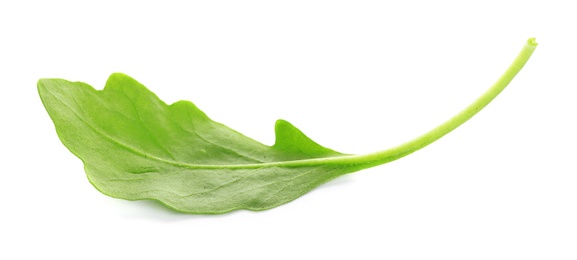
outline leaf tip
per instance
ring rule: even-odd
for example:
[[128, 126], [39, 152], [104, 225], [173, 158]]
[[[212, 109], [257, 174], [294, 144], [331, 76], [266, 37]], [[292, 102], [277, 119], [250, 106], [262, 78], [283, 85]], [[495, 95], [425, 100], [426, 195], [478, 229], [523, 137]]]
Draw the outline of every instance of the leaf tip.
[[42, 78], [37, 81], [37, 87], [39, 91], [45, 91], [47, 88], [47, 84], [49, 80], [50, 82], [50, 79], [46, 78]]
[[38, 92], [41, 97], [42, 98], [46, 93], [50, 92], [54, 92], [58, 89], [56, 88], [61, 85], [62, 81], [66, 81], [65, 80], [52, 78], [42, 78], [38, 80], [37, 84], [37, 88]]
[[115, 79], [123, 79], [127, 78], [132, 79], [131, 77], [123, 73], [119, 72], [113, 72], [115, 73], [111, 73], [111, 74], [108, 78], [108, 80]]
[[320, 145], [311, 139], [307, 136], [299, 129], [292, 124], [285, 120], [280, 119], [275, 122], [275, 133], [276, 137], [275, 144], [272, 146], [278, 149], [281, 149], [298, 153], [303, 153], [309, 156], [317, 157], [341, 155], [342, 154], [332, 150], [324, 147]]
[[278, 119], [275, 123], [275, 134], [276, 138], [275, 142], [275, 146], [283, 146], [286, 141], [292, 139], [292, 137], [296, 134], [304, 135], [302, 132], [293, 125], [287, 121], [282, 119]]
[[278, 119], [275, 123], [275, 130], [279, 130], [277, 129], [287, 127], [291, 126], [289, 127], [295, 127], [292, 124], [287, 121], [282, 119]]
[[136, 80], [129, 76], [123, 73], [117, 72], [113, 73], [108, 77], [108, 78], [105, 84], [105, 89], [108, 88], [110, 88], [112, 86], [122, 86], [125, 85], [121, 83], [128, 81], [131, 81], [131, 83], [136, 82]]

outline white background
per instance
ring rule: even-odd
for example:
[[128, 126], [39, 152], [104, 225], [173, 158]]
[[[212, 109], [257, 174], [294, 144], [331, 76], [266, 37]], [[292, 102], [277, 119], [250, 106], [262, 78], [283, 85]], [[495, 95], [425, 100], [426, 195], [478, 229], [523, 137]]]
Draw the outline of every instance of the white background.
[[[577, 259], [577, 170], [576, 161], [577, 17], [571, 1], [395, 1], [241, 1], [158, 1], [154, 3], [119, 1], [4, 1], [0, 2], [0, 201], [0, 259]], [[86, 179], [81, 162], [61, 144], [37, 94], [36, 83], [39, 78], [54, 77], [86, 82], [101, 90], [109, 74], [121, 71], [139, 80], [169, 104], [180, 99], [191, 100], [214, 119], [266, 144], [273, 143], [273, 122], [279, 118], [289, 120], [322, 145], [347, 153], [364, 153], [385, 149], [416, 137], [452, 116], [486, 90], [504, 71], [529, 37], [536, 37], [540, 44], [527, 66], [498, 98], [470, 121], [437, 142], [399, 161], [341, 177], [290, 203], [264, 212], [241, 211], [217, 216], [199, 216], [174, 213], [154, 203], [117, 200], [101, 195]]]

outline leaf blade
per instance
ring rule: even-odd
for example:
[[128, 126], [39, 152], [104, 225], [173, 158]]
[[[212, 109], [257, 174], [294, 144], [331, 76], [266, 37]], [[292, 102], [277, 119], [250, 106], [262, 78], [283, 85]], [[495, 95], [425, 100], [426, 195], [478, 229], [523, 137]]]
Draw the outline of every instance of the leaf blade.
[[[157, 200], [176, 210], [189, 213], [206, 214], [223, 213], [238, 209], [263, 210], [291, 201], [321, 184], [335, 177], [333, 166], [307, 166], [299, 167], [278, 165], [279, 162], [328, 157], [343, 156], [342, 154], [318, 145], [290, 123], [280, 119], [276, 124], [275, 131], [277, 136], [275, 146], [266, 146], [210, 119], [190, 102], [182, 101], [167, 105], [137, 82], [123, 74], [112, 74], [103, 90], [96, 90], [87, 84], [56, 79], [44, 79], [39, 81], [38, 87], [41, 98], [56, 127], [59, 136], [67, 148], [84, 162], [89, 181], [100, 191], [108, 196], [131, 200], [150, 199]], [[194, 149], [187, 149], [192, 144]]]

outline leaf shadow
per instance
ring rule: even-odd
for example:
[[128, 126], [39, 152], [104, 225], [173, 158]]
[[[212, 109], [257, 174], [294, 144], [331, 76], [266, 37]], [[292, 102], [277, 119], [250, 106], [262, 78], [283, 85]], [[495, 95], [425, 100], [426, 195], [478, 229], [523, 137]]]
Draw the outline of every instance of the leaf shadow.
[[172, 222], [185, 221], [193, 219], [201, 219], [227, 217], [233, 215], [238, 211], [222, 214], [215, 215], [199, 214], [190, 214], [177, 211], [168, 207], [157, 201], [151, 200], [146, 200], [130, 201], [119, 199], [112, 199], [114, 206], [122, 217], [129, 219], [139, 219], [154, 220], [164, 222]]
[[[177, 222], [181, 221], [205, 219], [224, 218], [244, 213], [248, 213], [257, 214], [262, 211], [238, 210], [222, 214], [190, 214], [177, 211], [166, 206], [160, 202], [153, 200], [144, 200], [132, 201], [110, 198], [111, 203], [121, 216], [128, 219], [139, 219], [152, 220], [164, 222]], [[312, 193], [318, 190], [337, 187], [354, 182], [354, 178], [349, 175], [344, 175], [330, 181], [319, 186], [310, 192]]]

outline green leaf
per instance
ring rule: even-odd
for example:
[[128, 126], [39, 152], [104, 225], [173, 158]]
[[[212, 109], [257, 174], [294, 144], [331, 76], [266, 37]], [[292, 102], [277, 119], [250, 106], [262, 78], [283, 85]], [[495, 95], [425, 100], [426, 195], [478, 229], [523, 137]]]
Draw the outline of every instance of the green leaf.
[[520, 70], [530, 57], [536, 46], [534, 39], [530, 39], [514, 62], [497, 83], [471, 105], [443, 124], [420, 137], [392, 149], [364, 155], [346, 155], [324, 147], [316, 143], [287, 121], [279, 120], [275, 124], [276, 141], [273, 146], [266, 146], [210, 119], [193, 104], [187, 101], [181, 101], [168, 105], [138, 82], [123, 74], [112, 74], [103, 90], [96, 90], [83, 82], [72, 82], [60, 79], [41, 79], [38, 83], [38, 90], [43, 103], [54, 123], [59, 137], [65, 146], [83, 161], [88, 179], [100, 191], [108, 196], [130, 200], [150, 199], [159, 201], [169, 207], [182, 212], [202, 214], [219, 214], [239, 209], [260, 210], [269, 209], [293, 200], [325, 182], [342, 175], [395, 160], [411, 153], [437, 140], [469, 119], [498, 95]]

